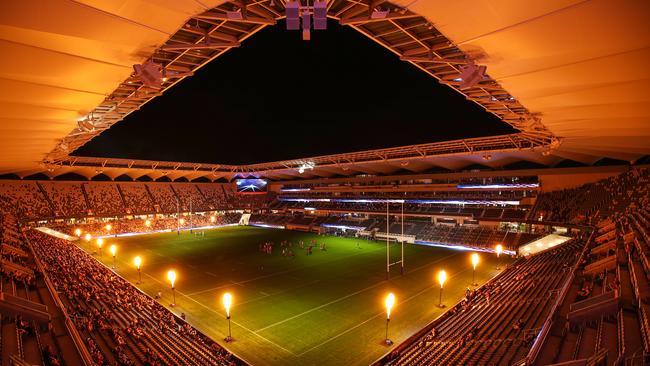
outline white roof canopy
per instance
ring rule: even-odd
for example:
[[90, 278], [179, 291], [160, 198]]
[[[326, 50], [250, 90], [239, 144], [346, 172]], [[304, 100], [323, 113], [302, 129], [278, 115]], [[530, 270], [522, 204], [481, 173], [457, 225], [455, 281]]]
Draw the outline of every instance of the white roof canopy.
[[[560, 139], [561, 145], [550, 153], [557, 157], [592, 163], [604, 157], [631, 160], [650, 153], [650, 66], [650, 2], [640, 0], [542, 1], [494, 0], [401, 0], [373, 3], [392, 9], [407, 6], [406, 14], [391, 12], [386, 20], [369, 19], [368, 1], [329, 0], [330, 16], [350, 25], [396, 53], [421, 52], [413, 47], [433, 47], [425, 34], [427, 28], [439, 32], [478, 64], [486, 65], [491, 84], [482, 86], [481, 93], [504, 89], [517, 100], [494, 106], [469, 91], [459, 91], [507, 121], [504, 105], [516, 113], [536, 116], [547, 129]], [[18, 173], [22, 176], [46, 170], [42, 162], [63, 140], [74, 134], [78, 121], [103, 103], [132, 76], [132, 64], [142, 63], [170, 39], [175, 39], [191, 17], [204, 13], [204, 22], [220, 22], [220, 38], [241, 41], [282, 16], [279, 1], [272, 8], [268, 0], [249, 2], [250, 22], [232, 22], [219, 19], [227, 3], [216, 0], [122, 0], [118, 1], [84, 0], [77, 1], [63, 0], [33, 1], [4, 1], [0, 6], [0, 115], [0, 173]], [[453, 88], [455, 84], [443, 76], [448, 71], [409, 61]], [[190, 69], [197, 69], [223, 52], [195, 56], [203, 58]], [[416, 46], [405, 44], [387, 26], [396, 27]], [[140, 96], [141, 101], [122, 114], [121, 118], [152, 98]], [[82, 140], [81, 144], [96, 135], [98, 131]], [[165, 86], [171, 88], [178, 79]], [[421, 25], [412, 22], [424, 20]]]

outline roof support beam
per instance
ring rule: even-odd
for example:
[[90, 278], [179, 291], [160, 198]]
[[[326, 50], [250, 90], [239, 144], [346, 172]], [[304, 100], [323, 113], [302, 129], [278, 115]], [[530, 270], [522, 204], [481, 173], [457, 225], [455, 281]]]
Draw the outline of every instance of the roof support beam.
[[268, 25], [275, 25], [277, 20], [270, 18], [265, 18], [250, 16], [243, 16], [243, 19], [234, 19], [228, 18], [227, 14], [219, 13], [214, 13], [204, 13], [195, 17], [199, 19], [218, 20], [229, 21], [242, 23], [246, 23]]
[[237, 42], [202, 42], [204, 43], [194, 44], [173, 43], [167, 44], [162, 46], [161, 49], [166, 51], [175, 50], [194, 50], [213, 49], [224, 48], [239, 47], [241, 43]]
[[430, 63], [452, 64], [461, 65], [470, 64], [471, 62], [467, 60], [459, 59], [436, 58], [432, 57], [423, 57], [407, 56], [403, 56], [399, 58], [403, 61]]
[[368, 19], [368, 17], [360, 16], [362, 17], [356, 17], [348, 19], [341, 19], [340, 24], [343, 25], [361, 25], [367, 23], [379, 22], [383, 21], [403, 19], [409, 19], [419, 17], [419, 15], [414, 14], [410, 14], [390, 13], [384, 18], [380, 18]]

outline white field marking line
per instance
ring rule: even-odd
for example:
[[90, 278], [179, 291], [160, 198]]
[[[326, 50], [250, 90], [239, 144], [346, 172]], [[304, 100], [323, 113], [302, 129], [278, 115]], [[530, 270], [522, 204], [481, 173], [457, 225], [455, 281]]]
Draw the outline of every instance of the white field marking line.
[[[324, 345], [342, 336], [359, 327], [376, 318], [385, 314], [385, 312], [381, 312], [358, 324], [353, 327], [346, 330], [329, 339], [310, 348], [297, 355], [297, 357], [300, 357], [307, 353]], [[434, 285], [427, 286], [427, 287], [413, 295], [400, 302], [401, 304], [406, 303], [413, 299], [434, 288], [438, 286]], [[457, 276], [461, 273], [468, 271], [468, 269], [457, 272], [455, 273], [449, 278], [453, 278]]]
[[[275, 326], [279, 325], [297, 318], [312, 312], [323, 308], [346, 299], [357, 295], [368, 290], [384, 285], [385, 280], [380, 282], [339, 298], [326, 303], [293, 316], [269, 325], [265, 327], [255, 330], [255, 332], [260, 332]], [[455, 253], [448, 256], [439, 259], [433, 262], [428, 263], [413, 270], [408, 273], [412, 273], [424, 268], [428, 267], [436, 263], [454, 256], [460, 253]]]
[[[281, 346], [258, 334], [250, 329], [231, 319], [232, 323], [262, 339], [272, 345], [281, 349], [295, 357], [296, 354], [289, 350]], [[224, 315], [193, 299], [187, 295], [177, 290], [176, 291], [177, 293], [183, 296], [192, 301], [211, 312], [216, 314], [220, 316], [224, 316]], [[166, 285], [154, 277], [145, 272], [145, 275], [161, 285]]]
[[[326, 264], [332, 263], [346, 259], [356, 256], [365, 254], [369, 254], [371, 252], [364, 252], [362, 253], [358, 253], [347, 256], [334, 260], [323, 263], [316, 263], [305, 266], [299, 268], [295, 268], [256, 277], [246, 280], [237, 282], [233, 282], [238, 285], [247, 283], [262, 279], [293, 272], [306, 269]], [[230, 283], [225, 285], [221, 285], [216, 287], [189, 293], [188, 296], [193, 296], [208, 292], [225, 288], [230, 286]], [[380, 248], [379, 250], [384, 248]]]

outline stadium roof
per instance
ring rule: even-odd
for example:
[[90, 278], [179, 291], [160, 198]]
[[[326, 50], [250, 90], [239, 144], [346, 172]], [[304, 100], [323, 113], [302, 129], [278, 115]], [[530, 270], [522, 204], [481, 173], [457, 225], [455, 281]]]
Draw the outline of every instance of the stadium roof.
[[[589, 164], [606, 157], [630, 161], [650, 153], [650, 103], [648, 89], [650, 49], [650, 4], [645, 1], [555, 1], [531, 2], [486, 0], [444, 1], [421, 0], [371, 1], [329, 0], [328, 15], [371, 38], [492, 113], [522, 131], [517, 135], [442, 143], [247, 166], [209, 165], [209, 175], [228, 178], [249, 173], [283, 179], [293, 176], [300, 166], [311, 162], [317, 166], [308, 173], [316, 176], [349, 175], [365, 172], [388, 173], [402, 168], [422, 172], [436, 165], [456, 169], [481, 160], [483, 165], [501, 166], [521, 159], [551, 166], [565, 158]], [[0, 14], [0, 64], [0, 173], [15, 173], [21, 176], [42, 172], [52, 176], [73, 171], [89, 177], [114, 163], [131, 176], [160, 174], [158, 167], [191, 167], [199, 172], [206, 164], [147, 162], [145, 172], [130, 171], [140, 164], [135, 161], [68, 157], [69, 153], [197, 69], [233, 47], [245, 46], [245, 39], [284, 16], [283, 1], [137, 0], [110, 1], [90, 0], [75, 1], [55, 0], [45, 1], [3, 2]], [[150, 59], [165, 66], [167, 79], [162, 90], [147, 88], [134, 76], [132, 66]], [[487, 66], [488, 77], [473, 87], [460, 90], [459, 71], [470, 62]], [[227, 11], [239, 11], [242, 19], [228, 18]], [[371, 16], [374, 9], [389, 12], [383, 17]]]

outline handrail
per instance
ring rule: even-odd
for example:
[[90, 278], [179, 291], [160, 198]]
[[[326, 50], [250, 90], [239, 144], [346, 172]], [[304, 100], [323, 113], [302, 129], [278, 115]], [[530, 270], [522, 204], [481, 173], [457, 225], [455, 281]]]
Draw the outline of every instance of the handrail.
[[59, 297], [55, 287], [51, 281], [45, 269], [37, 255], [31, 243], [25, 234], [23, 237], [32, 252], [35, 262], [39, 270], [42, 274], [46, 285], [58, 309], [61, 311], [65, 318], [65, 325], [69, 335], [70, 335], [77, 350], [85, 366], [94, 366], [95, 364], [90, 353], [84, 343], [76, 328]]
[[586, 366], [595, 366], [597, 365], [608, 356], [608, 351], [610, 351], [606, 348], [601, 348], [599, 351], [587, 360]]
[[545, 342], [553, 322], [553, 317], [564, 300], [573, 281], [578, 268], [588, 249], [594, 234], [593, 227], [590, 235], [584, 246], [582, 251], [578, 259], [573, 267], [558, 296], [546, 318], [528, 354], [525, 359], [526, 365], [530, 365], [534, 363], [537, 358], [542, 346]]
[[[233, 358], [237, 359], [238, 364], [250, 365], [251, 363], [247, 361], [243, 358], [233, 352], [229, 350], [221, 344], [216, 342], [214, 339], [208, 336], [202, 331], [191, 324], [186, 320], [183, 319], [169, 309], [165, 308], [166, 311], [173, 315], [175, 319], [184, 323], [191, 325], [196, 332], [204, 337], [213, 341], [219, 345], [219, 347], [227, 351], [232, 354]], [[155, 301], [152, 297], [123, 277], [114, 270], [96, 258], [90, 257], [95, 260], [97, 264], [109, 270], [116, 276], [121, 278], [124, 282], [129, 284], [132, 288], [137, 291], [141, 294], [149, 298], [150, 300]], [[81, 251], [86, 255], [91, 256], [85, 251], [79, 247], [74, 244], [71, 244], [77, 249]], [[65, 312], [66, 316], [66, 320], [70, 320], [70, 324], [74, 325]], [[85, 366], [93, 366], [94, 362], [89, 365]], [[50, 235], [42, 232], [41, 233], [45, 235]], [[31, 242], [30, 247], [31, 249]]]

